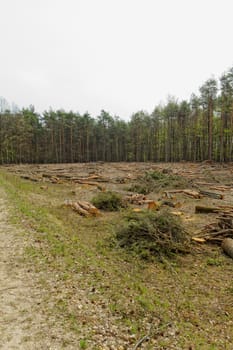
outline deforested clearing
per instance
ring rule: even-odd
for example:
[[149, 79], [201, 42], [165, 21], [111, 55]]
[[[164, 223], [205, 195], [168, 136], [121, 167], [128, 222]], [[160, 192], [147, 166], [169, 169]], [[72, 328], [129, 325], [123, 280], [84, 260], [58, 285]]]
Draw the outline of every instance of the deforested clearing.
[[[40, 297], [37, 306], [52, 331], [53, 339], [48, 339], [48, 346], [54, 343], [58, 349], [205, 349], [232, 349], [233, 326], [232, 283], [233, 261], [220, 247], [224, 239], [233, 237], [233, 165], [229, 163], [223, 165], [211, 162], [195, 163], [97, 163], [1, 166], [0, 178], [1, 184], [7, 195], [10, 207], [6, 208], [11, 218], [11, 224], [21, 228], [20, 241], [28, 240], [24, 248], [23, 266], [29, 266], [32, 279], [40, 292]], [[145, 194], [135, 192], [137, 186], [147, 185], [149, 180], [150, 186]], [[31, 349], [32, 339], [25, 336], [22, 349]], [[76, 204], [88, 214], [74, 209]], [[42, 332], [36, 336], [42, 343]], [[198, 212], [197, 207], [206, 209]]]

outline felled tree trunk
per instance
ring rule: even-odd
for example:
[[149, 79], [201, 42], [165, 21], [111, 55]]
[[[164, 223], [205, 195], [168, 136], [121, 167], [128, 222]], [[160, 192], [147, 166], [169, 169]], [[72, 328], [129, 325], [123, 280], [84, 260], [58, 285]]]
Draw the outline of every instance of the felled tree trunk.
[[196, 206], [195, 208], [195, 212], [198, 213], [218, 213], [221, 209], [218, 207], [212, 207], [200, 206]]
[[233, 259], [233, 239], [231, 238], [225, 238], [222, 243], [222, 248], [225, 253]]

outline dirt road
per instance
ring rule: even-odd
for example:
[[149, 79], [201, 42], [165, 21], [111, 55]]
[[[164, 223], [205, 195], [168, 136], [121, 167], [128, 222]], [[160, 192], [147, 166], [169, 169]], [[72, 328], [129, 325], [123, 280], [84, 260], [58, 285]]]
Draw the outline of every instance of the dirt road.
[[4, 191], [0, 188], [0, 280], [0, 301], [1, 305], [0, 314], [0, 349], [8, 350], [13, 349], [52, 349], [48, 341], [47, 336], [41, 337], [44, 320], [38, 311], [40, 303], [40, 291], [35, 287], [33, 275], [29, 268], [24, 266], [23, 259], [23, 253], [26, 242], [23, 233], [9, 221], [8, 204]]

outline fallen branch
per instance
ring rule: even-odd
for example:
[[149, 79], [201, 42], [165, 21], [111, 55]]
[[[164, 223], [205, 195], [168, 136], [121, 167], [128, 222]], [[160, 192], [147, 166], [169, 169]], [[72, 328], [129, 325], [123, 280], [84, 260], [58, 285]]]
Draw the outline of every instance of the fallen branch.
[[139, 347], [143, 342], [151, 340], [150, 339], [150, 334], [147, 334], [147, 335], [141, 338], [135, 345], [132, 350], [135, 350], [139, 348]]
[[233, 239], [233, 215], [224, 213], [219, 217], [218, 218], [218, 222], [206, 225], [202, 230], [202, 233], [194, 237], [192, 237], [192, 240], [199, 243], [203, 243], [208, 242], [220, 244], [227, 238]]
[[97, 182], [88, 181], [82, 180], [76, 180], [73, 182], [85, 185], [94, 186], [95, 186], [102, 191], [103, 191], [106, 189]]
[[[135, 345], [132, 350], [136, 350], [141, 346], [143, 342], [148, 341], [151, 339], [152, 333], [152, 326], [151, 324], [148, 334], [144, 336], [140, 339], [139, 340]], [[170, 323], [167, 323], [163, 325], [159, 326], [154, 330], [153, 334], [156, 335], [160, 332], [161, 332], [161, 330], [168, 327], [172, 325], [172, 323], [168, 322]]]
[[195, 212], [198, 213], [220, 213], [231, 214], [229, 213], [233, 212], [233, 206], [223, 206], [219, 205], [218, 207], [214, 207], [200, 206], [196, 206], [195, 208]]

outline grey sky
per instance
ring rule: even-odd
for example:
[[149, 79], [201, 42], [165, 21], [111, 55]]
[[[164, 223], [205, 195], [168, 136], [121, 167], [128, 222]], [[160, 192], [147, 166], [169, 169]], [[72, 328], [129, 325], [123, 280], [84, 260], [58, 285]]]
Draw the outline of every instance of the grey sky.
[[165, 101], [168, 94], [181, 98], [189, 98], [192, 92], [197, 92], [200, 85], [213, 74], [217, 77], [225, 70], [233, 65], [233, 19], [233, 0], [74, 0], [0, 0], [1, 12], [0, 31], [1, 35], [0, 76], [0, 95], [22, 107], [33, 103], [38, 111], [42, 111], [50, 107], [83, 112], [88, 111], [95, 117], [102, 108], [125, 119], [140, 109], [152, 111], [156, 104]]

